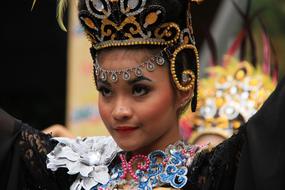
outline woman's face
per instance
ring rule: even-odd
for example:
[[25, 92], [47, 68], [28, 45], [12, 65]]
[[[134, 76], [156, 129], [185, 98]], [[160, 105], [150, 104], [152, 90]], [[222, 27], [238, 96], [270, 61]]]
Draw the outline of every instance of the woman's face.
[[[137, 77], [133, 76], [129, 81], [122, 80], [121, 75], [116, 83], [109, 81], [103, 81], [97, 78], [97, 87], [100, 92], [99, 99], [99, 111], [103, 121], [111, 135], [120, 147], [125, 150], [146, 153], [158, 149], [164, 149], [168, 144], [176, 141], [180, 138], [178, 126], [177, 110], [181, 104], [170, 82], [167, 65], [161, 66], [156, 65], [156, 69], [152, 72], [143, 70], [143, 77]], [[114, 49], [102, 51], [98, 59], [100, 66], [107, 70], [112, 70], [133, 67], [143, 62], [152, 56], [150, 52], [142, 49]]]

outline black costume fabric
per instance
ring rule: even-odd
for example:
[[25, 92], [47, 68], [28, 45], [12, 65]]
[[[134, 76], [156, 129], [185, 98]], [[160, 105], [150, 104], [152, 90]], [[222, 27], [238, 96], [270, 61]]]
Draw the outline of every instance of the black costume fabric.
[[[188, 172], [188, 182], [183, 189], [192, 190], [266, 190], [271, 189], [280, 190], [285, 188], [285, 180], [283, 179], [285, 175], [285, 145], [282, 138], [285, 133], [285, 77], [279, 84], [276, 89], [258, 112], [245, 125], [240, 128], [239, 133], [233, 136], [209, 152], [203, 152], [197, 155]], [[46, 168], [46, 156], [53, 148], [57, 142], [51, 139], [51, 135], [46, 135], [36, 130], [24, 123], [14, 118], [2, 110], [0, 110], [0, 190], [7, 190], [37, 189], [60, 190], [68, 189], [77, 176], [68, 175], [64, 169], [53, 172]]]

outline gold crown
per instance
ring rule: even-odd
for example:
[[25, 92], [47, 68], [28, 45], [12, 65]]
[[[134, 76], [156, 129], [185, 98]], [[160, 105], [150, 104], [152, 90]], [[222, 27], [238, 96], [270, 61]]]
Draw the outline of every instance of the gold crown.
[[196, 140], [203, 135], [212, 134], [218, 135], [226, 139], [236, 132], [240, 125], [247, 121], [261, 106], [273, 90], [276, 83], [267, 75], [262, 72], [260, 68], [254, 68], [249, 62], [238, 62], [235, 58], [227, 57], [230, 62], [226, 67], [217, 66], [208, 68], [208, 77], [200, 80], [200, 95], [196, 113], [187, 112], [182, 117], [180, 123], [181, 129], [191, 127], [191, 133], [188, 137], [190, 143], [195, 143]]
[[[184, 18], [185, 20], [180, 21], [180, 15], [184, 13], [174, 14], [169, 12], [169, 6], [173, 5], [181, 6], [182, 4], [174, 1], [132, 0], [81, 0], [79, 3], [79, 18], [87, 34], [95, 49], [100, 49], [108, 47], [136, 45], [156, 45], [165, 46], [178, 43], [179, 44], [184, 43], [189, 44], [187, 43], [195, 44], [191, 21], [190, 11], [189, 8]], [[174, 15], [172, 19], [168, 19], [169, 15]], [[189, 1], [184, 0], [185, 4]]]

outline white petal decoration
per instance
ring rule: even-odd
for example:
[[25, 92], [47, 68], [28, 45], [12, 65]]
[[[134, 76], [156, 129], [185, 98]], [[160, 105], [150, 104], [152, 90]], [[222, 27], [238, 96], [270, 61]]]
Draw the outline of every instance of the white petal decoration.
[[81, 188], [88, 190], [90, 189], [99, 183], [102, 184], [106, 184], [110, 179], [109, 171], [108, 170], [108, 166], [114, 158], [118, 152], [122, 151], [111, 137], [92, 137], [71, 139], [63, 137], [53, 138], [59, 142], [54, 149], [54, 150], [47, 155], [47, 167], [53, 171], [55, 171], [59, 168], [67, 168], [70, 175], [78, 174], [77, 179], [73, 183], [70, 188], [72, 190], [81, 190]]
[[81, 176], [85, 177], [89, 177], [89, 172], [90, 174], [93, 170], [94, 166], [91, 166], [91, 167], [84, 164], [81, 164], [81, 163], [77, 166], [80, 168], [79, 171]]
[[72, 150], [70, 147], [66, 146], [64, 148], [63, 146], [61, 150], [57, 155], [57, 157], [60, 158], [65, 158], [71, 161], [77, 161], [80, 157], [80, 155]]
[[80, 173], [81, 168], [80, 167], [80, 163], [76, 162], [68, 162], [70, 163], [66, 163], [66, 168], [68, 168], [68, 172], [67, 173], [71, 175], [73, 175], [79, 173]]
[[97, 181], [101, 184], [105, 184], [109, 181], [110, 177], [109, 173], [108, 172], [108, 167], [104, 166], [97, 166], [97, 168], [96, 166], [91, 174], [90, 172], [90, 176], [94, 177], [94, 178], [99, 180]]
[[93, 187], [99, 183], [97, 182], [92, 178], [83, 178], [83, 182], [82, 185], [84, 189], [89, 190]]
[[100, 164], [101, 156], [103, 155], [98, 152], [89, 152], [81, 156], [84, 157], [81, 160], [82, 162], [87, 164], [88, 165], [98, 165]]
[[57, 169], [61, 167], [65, 167], [66, 165], [66, 160], [60, 159], [56, 160], [57, 161], [53, 160], [49, 160], [47, 164], [47, 168], [51, 169], [52, 171], [56, 171]]
[[70, 190], [81, 190], [82, 186], [82, 182], [80, 178], [78, 176], [77, 178], [72, 185], [71, 184]]

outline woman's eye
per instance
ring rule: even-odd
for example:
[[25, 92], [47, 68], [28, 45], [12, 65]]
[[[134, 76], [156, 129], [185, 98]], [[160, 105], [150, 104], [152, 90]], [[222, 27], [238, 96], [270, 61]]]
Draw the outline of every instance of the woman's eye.
[[97, 90], [105, 97], [107, 97], [112, 95], [112, 91], [109, 89], [105, 87], [101, 87]]
[[135, 85], [133, 88], [132, 92], [134, 96], [141, 96], [145, 95], [149, 92], [149, 88], [145, 86], [141, 85]]

